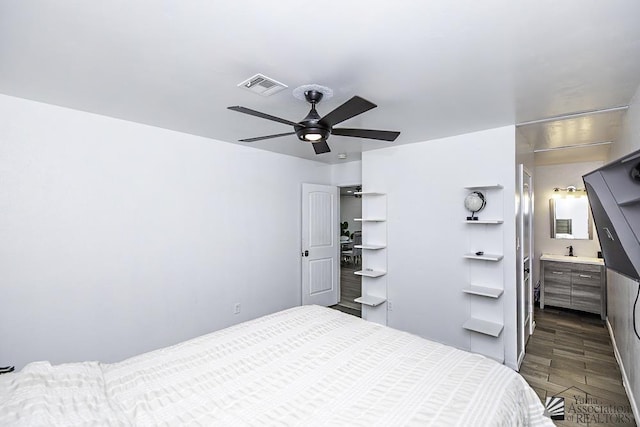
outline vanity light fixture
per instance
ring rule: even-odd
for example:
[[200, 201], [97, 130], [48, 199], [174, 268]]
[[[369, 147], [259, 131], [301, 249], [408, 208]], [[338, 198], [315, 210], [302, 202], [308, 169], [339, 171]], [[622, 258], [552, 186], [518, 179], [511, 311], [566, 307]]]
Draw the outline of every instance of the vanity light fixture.
[[568, 186], [564, 188], [558, 187], [554, 188], [554, 193], [558, 194], [558, 193], [562, 192], [573, 193], [586, 193], [586, 190], [583, 188], [578, 188], [574, 186]]

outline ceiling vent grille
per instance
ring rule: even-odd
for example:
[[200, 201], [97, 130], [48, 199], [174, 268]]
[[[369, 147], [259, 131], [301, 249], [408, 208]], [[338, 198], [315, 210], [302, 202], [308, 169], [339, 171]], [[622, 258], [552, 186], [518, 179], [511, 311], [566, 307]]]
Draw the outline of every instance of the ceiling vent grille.
[[248, 90], [258, 94], [262, 96], [269, 96], [274, 94], [288, 87], [288, 86], [276, 80], [261, 74], [257, 74], [252, 77], [238, 84], [238, 87], [242, 87]]

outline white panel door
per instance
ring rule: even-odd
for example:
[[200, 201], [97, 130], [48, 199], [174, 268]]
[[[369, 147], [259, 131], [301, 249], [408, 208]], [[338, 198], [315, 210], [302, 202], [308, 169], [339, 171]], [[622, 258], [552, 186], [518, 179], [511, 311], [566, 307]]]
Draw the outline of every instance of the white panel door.
[[302, 191], [302, 305], [313, 304], [327, 306], [337, 304], [339, 300], [339, 234], [338, 187], [332, 186], [309, 184], [303, 184]]

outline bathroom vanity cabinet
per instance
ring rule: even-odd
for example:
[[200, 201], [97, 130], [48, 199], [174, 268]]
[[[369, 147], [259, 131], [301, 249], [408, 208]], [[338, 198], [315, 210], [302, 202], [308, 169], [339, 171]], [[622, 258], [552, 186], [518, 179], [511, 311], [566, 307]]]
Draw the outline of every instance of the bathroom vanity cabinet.
[[541, 256], [541, 283], [540, 306], [543, 310], [545, 305], [561, 307], [599, 314], [604, 321], [606, 314], [606, 273], [603, 259], [584, 257], [571, 257], [545, 254]]

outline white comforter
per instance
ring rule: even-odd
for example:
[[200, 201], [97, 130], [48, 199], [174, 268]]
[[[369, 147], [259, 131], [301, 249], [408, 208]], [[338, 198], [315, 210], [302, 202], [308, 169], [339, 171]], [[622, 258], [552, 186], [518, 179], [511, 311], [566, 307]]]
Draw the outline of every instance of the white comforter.
[[52, 366], [46, 362], [31, 363], [19, 373], [0, 375], [0, 425], [72, 426], [77, 425], [214, 425], [237, 426], [341, 425], [358, 426], [432, 425], [489, 426], [552, 425], [535, 393], [517, 373], [488, 359], [356, 318], [333, 310], [314, 306], [304, 306], [269, 315], [163, 349], [144, 354], [113, 364], [90, 362]]

